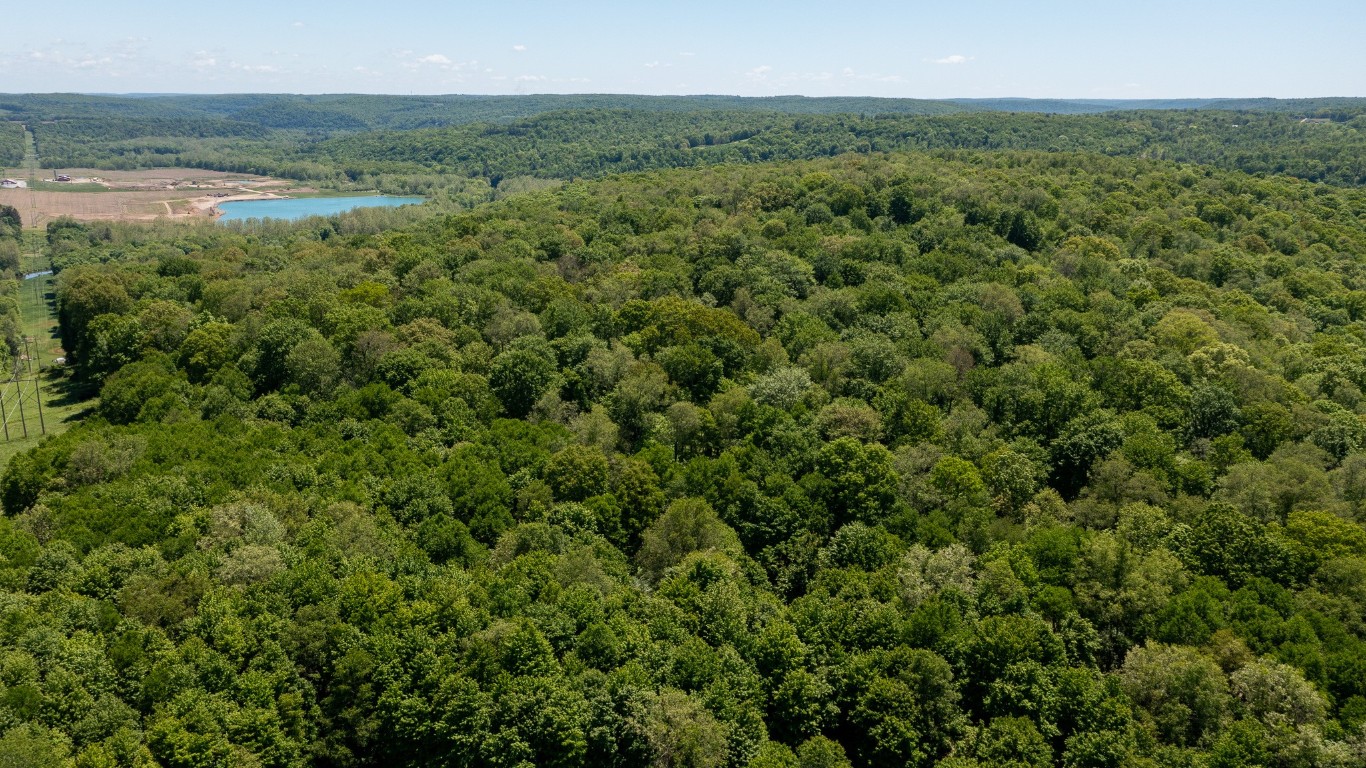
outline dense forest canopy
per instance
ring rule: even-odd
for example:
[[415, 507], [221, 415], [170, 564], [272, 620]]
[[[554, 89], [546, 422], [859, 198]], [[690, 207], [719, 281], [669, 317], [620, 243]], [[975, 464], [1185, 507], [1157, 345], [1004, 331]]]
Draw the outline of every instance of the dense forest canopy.
[[[505, 96], [454, 95], [413, 96], [343, 94], [329, 95], [256, 94], [216, 95], [99, 96], [68, 94], [0, 94], [0, 117], [13, 120], [47, 121], [98, 116], [109, 117], [181, 118], [251, 121], [267, 127], [319, 131], [369, 129], [406, 129], [483, 122], [499, 123], [565, 109], [621, 109], [657, 113], [715, 110], [802, 113], [933, 114], [963, 111], [974, 107], [947, 101], [845, 97], [812, 98], [797, 96], [761, 97], [715, 96], [654, 96], [623, 94], [533, 95]], [[1317, 108], [1306, 102], [1304, 109]]]
[[199, 96], [192, 94], [151, 94], [118, 96], [66, 93], [0, 94], [0, 119], [39, 122], [79, 118], [141, 118], [241, 120], [269, 127], [319, 131], [450, 126], [466, 123], [498, 123], [566, 109], [628, 109], [639, 112], [727, 111], [873, 115], [938, 115], [942, 113], [972, 111], [1082, 113], [1114, 111], [1118, 109], [1238, 109], [1261, 112], [1288, 112], [1317, 118], [1358, 111], [1366, 104], [1363, 98], [1195, 98], [1171, 100], [1064, 100], [1060, 98], [958, 98], [928, 101], [924, 98], [679, 96], [638, 96], [634, 94], [538, 94], [534, 96], [374, 96], [367, 94], [282, 94], [254, 93]]
[[25, 144], [23, 127], [20, 123], [0, 122], [0, 168], [11, 167], [17, 167], [23, 160], [25, 153]]
[[[443, 191], [460, 200], [470, 178], [497, 186], [506, 178], [573, 179], [623, 172], [728, 163], [802, 159], [885, 151], [952, 149], [1007, 149], [1084, 152], [1198, 163], [1256, 174], [1281, 174], [1346, 186], [1366, 184], [1366, 103], [1361, 100], [1235, 101], [1214, 108], [1107, 111], [1103, 114], [1050, 114], [955, 108], [920, 109], [892, 100], [694, 97], [530, 97], [515, 115], [502, 111], [505, 100], [472, 97], [415, 105], [388, 97], [242, 97], [117, 99], [119, 110], [74, 116], [86, 97], [76, 97], [68, 112], [57, 111], [64, 99], [30, 97], [29, 112], [53, 118], [29, 123], [45, 166], [126, 169], [181, 166], [276, 175], [334, 187], [432, 195]], [[415, 118], [408, 108], [446, 110], [451, 119]], [[145, 113], [125, 114], [126, 102], [147, 104]], [[212, 113], [193, 99], [221, 106]]]
[[595, 177], [606, 173], [734, 162], [754, 162], [900, 150], [969, 149], [1027, 149], [1086, 152], [1200, 163], [1252, 173], [1286, 174], [1314, 181], [1356, 186], [1366, 183], [1366, 110], [1341, 123], [1301, 123], [1299, 118], [1276, 113], [1226, 112], [1128, 112], [1081, 116], [976, 113], [929, 117], [875, 116], [800, 116], [703, 112], [668, 115], [597, 111], [553, 113], [501, 126], [475, 125], [449, 129], [370, 133], [341, 137], [305, 147], [300, 158], [327, 168], [342, 168], [348, 176], [411, 172], [425, 169], [492, 178], [527, 175], [549, 178]]
[[[1366, 761], [1366, 366], [1366, 190], [1158, 159], [1067, 151], [879, 151], [875, 120], [834, 116], [818, 124], [868, 130], [862, 154], [772, 162], [724, 155], [756, 139], [718, 133], [688, 149], [719, 153], [711, 163], [570, 182], [457, 213], [367, 212], [289, 225], [131, 227], [60, 222], [48, 227], [63, 341], [78, 378], [99, 390], [95, 417], [13, 459], [0, 480], [0, 757], [41, 765], [896, 766], [1354, 766]], [[488, 156], [511, 174], [543, 156], [569, 177], [607, 174], [589, 149], [632, 116], [599, 111], [581, 147], [555, 152], [565, 114], [483, 130]], [[1025, 145], [1063, 119], [988, 116], [997, 148]], [[1307, 156], [1275, 116], [1255, 129], [1287, 166]], [[389, 134], [393, 153], [442, 150], [437, 133]], [[1146, 114], [1096, 125], [1164, 125]], [[320, 165], [360, 146], [338, 138]]]
[[1034, 112], [1077, 114], [1122, 110], [1169, 109], [1231, 110], [1288, 113], [1312, 117], [1353, 115], [1366, 106], [1362, 98], [1270, 99], [1073, 100], [1063, 99], [961, 99], [939, 100], [856, 97], [810, 97], [796, 96], [746, 97], [718, 95], [658, 96], [623, 94], [552, 94], [505, 96], [461, 95], [410, 96], [347, 94], [312, 95], [286, 94], [160, 95], [0, 94], [0, 118], [35, 122], [90, 117], [194, 118], [256, 122], [267, 127], [309, 130], [404, 129], [482, 122], [500, 123], [553, 111], [599, 109], [626, 109], [639, 112], [747, 111], [798, 114], [887, 114], [920, 115], [972, 111]]

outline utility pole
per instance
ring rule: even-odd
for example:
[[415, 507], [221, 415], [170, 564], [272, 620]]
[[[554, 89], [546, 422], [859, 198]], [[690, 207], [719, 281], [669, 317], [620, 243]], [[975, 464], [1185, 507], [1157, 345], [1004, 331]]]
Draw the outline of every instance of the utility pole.
[[39, 380], [36, 376], [33, 380], [35, 391], [35, 399], [37, 403], [38, 414], [40, 425], [41, 434], [45, 436], [45, 424], [42, 409], [40, 385], [39, 384]]
[[9, 435], [7, 415], [7, 410], [4, 405], [4, 388], [3, 384], [0, 384], [0, 423], [2, 423], [6, 442], [10, 441]]
[[23, 427], [23, 435], [26, 440], [28, 437], [26, 418], [23, 406], [23, 395], [18, 377], [16, 375], [14, 382], [16, 385], [16, 395], [18, 400], [19, 410], [21, 418], [21, 423]]

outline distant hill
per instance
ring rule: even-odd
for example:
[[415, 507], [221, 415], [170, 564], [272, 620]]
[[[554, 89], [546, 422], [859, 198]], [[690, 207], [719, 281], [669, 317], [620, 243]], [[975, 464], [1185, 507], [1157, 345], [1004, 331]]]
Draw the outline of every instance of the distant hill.
[[732, 112], [772, 112], [790, 114], [934, 115], [977, 111], [1077, 114], [1138, 110], [1213, 109], [1304, 114], [1308, 116], [1328, 116], [1366, 109], [1366, 98], [1268, 99], [1081, 100], [996, 98], [943, 100], [796, 96], [750, 97], [716, 95], [664, 96], [601, 94], [487, 96], [473, 95], [412, 96], [344, 94], [304, 95], [280, 94], [172, 95], [0, 94], [0, 120], [44, 121], [99, 117], [227, 120], [254, 123], [266, 128], [330, 134], [374, 130], [405, 130], [479, 123], [505, 123], [558, 110], [615, 109], [670, 113], [721, 110]]
[[1207, 108], [1218, 101], [1214, 99], [1134, 100], [1086, 100], [1007, 98], [989, 98], [985, 99], [951, 99], [951, 103], [979, 110], [990, 111], [1045, 113], [1060, 114], [1085, 114], [1115, 111], [1142, 110], [1170, 110]]
[[975, 108], [945, 101], [856, 97], [816, 98], [797, 96], [759, 97], [717, 96], [653, 96], [601, 94], [564, 95], [482, 96], [473, 95], [405, 96], [340, 94], [322, 95], [237, 94], [233, 95], [140, 95], [118, 96], [67, 94], [0, 95], [0, 118], [37, 121], [106, 116], [148, 118], [194, 118], [254, 122], [269, 128], [327, 132], [440, 127], [481, 122], [504, 123], [549, 112], [573, 109], [623, 109], [651, 112], [687, 112], [716, 110], [802, 114], [831, 114], [838, 113], [928, 115], [954, 113]]
[[[725, 163], [807, 159], [847, 153], [993, 149], [1081, 152], [1186, 162], [1350, 186], [1366, 185], [1366, 99], [1051, 100], [1001, 99], [934, 101], [912, 99], [700, 96], [577, 95], [492, 96], [240, 95], [115, 96], [44, 94], [0, 97], [0, 120], [29, 124], [44, 166], [125, 169], [172, 166], [267, 174], [336, 186], [425, 194], [472, 178], [497, 187], [505, 178], [574, 179], [624, 172]], [[9, 154], [23, 153], [13, 138]]]
[[584, 110], [549, 113], [504, 124], [480, 124], [408, 131], [384, 131], [347, 135], [301, 146], [301, 158], [319, 168], [342, 169], [350, 176], [431, 172], [497, 180], [517, 176], [568, 179], [664, 168], [804, 159], [850, 153], [953, 150], [1036, 150], [1092, 153], [1198, 163], [1253, 173], [1281, 174], [1349, 186], [1366, 184], [1366, 117], [1329, 125], [1301, 125], [1295, 115], [1216, 110], [1182, 113], [1166, 110], [1126, 111], [1070, 115], [985, 111], [938, 115], [801, 115], [715, 111], [654, 115], [626, 110]]
[[1331, 116], [1336, 113], [1356, 113], [1366, 108], [1366, 98], [1337, 97], [1305, 99], [1244, 98], [1168, 99], [1087, 99], [1083, 100], [1008, 98], [968, 99], [964, 98], [950, 99], [950, 103], [974, 110], [1066, 114], [1084, 114], [1117, 111], [1156, 110], [1220, 110], [1302, 114], [1306, 116]]

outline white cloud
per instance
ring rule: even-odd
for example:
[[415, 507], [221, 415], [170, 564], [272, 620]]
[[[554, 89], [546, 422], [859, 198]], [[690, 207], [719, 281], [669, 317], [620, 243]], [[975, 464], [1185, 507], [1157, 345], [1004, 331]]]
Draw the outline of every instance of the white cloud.
[[191, 65], [196, 68], [203, 69], [211, 68], [216, 66], [218, 62], [216, 57], [212, 55], [207, 51], [197, 51], [194, 55]]
[[828, 86], [838, 82], [844, 83], [843, 88], [857, 88], [866, 83], [883, 84], [905, 83], [905, 78], [898, 74], [870, 73], [859, 72], [847, 66], [838, 72], [826, 71], [780, 71], [768, 65], [762, 65], [744, 73], [744, 79], [751, 84], [772, 91], [780, 91], [791, 87], [794, 92], [804, 92], [805, 87], [813, 85]]
[[853, 68], [845, 67], [841, 72], [842, 77], [849, 81], [855, 81], [881, 83], [896, 83], [903, 82], [904, 78], [900, 75], [896, 74], [866, 73], [856, 72]]
[[975, 57], [966, 56], [959, 54], [955, 54], [933, 60], [933, 63], [941, 65], [957, 65], [966, 63], [973, 60]]
[[148, 38], [128, 37], [113, 46], [113, 50], [117, 58], [123, 60], [135, 60], [144, 57], [146, 53]]
[[696, 55], [694, 52], [688, 51], [690, 52], [680, 52], [678, 55], [681, 57], [692, 57]]
[[512, 46], [512, 50], [518, 52], [523, 52], [527, 50], [527, 46], [523, 44], [516, 44]]
[[652, 69], [663, 67], [667, 68], [673, 66], [668, 63], [662, 63], [656, 60], [656, 61], [647, 62], [643, 64], [643, 68]]
[[513, 79], [518, 82], [541, 82], [550, 80], [547, 77], [539, 75], [520, 75]]
[[[126, 38], [94, 50], [77, 46], [59, 47], [59, 40], [46, 49], [36, 49], [21, 51], [4, 59], [6, 65], [28, 62], [48, 72], [64, 69], [82, 73], [82, 77], [120, 77], [132, 71], [157, 63], [147, 58], [143, 50], [145, 40], [137, 38]], [[207, 51], [197, 51], [186, 60], [182, 59], [173, 65], [164, 61], [163, 66], [184, 69], [188, 66], [199, 71], [207, 71], [219, 63], [218, 54]]]
[[479, 62], [473, 60], [467, 61], [455, 61], [443, 54], [433, 53], [403, 62], [402, 66], [410, 71], [416, 71], [426, 67], [453, 72], [476, 66]]
[[304, 22], [300, 21], [294, 21], [291, 26], [294, 28], [301, 28], [305, 27]]

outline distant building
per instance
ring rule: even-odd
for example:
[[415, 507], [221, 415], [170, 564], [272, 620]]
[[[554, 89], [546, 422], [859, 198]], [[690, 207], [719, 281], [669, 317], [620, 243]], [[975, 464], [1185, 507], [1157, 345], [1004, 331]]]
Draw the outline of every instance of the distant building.
[[0, 188], [13, 189], [22, 186], [18, 181], [11, 179], [0, 179]]
[[54, 178], [58, 182], [70, 182], [72, 178], [68, 175], [64, 174], [59, 174]]
[[1302, 124], [1325, 124], [1333, 122], [1328, 118], [1304, 118], [1299, 121]]

